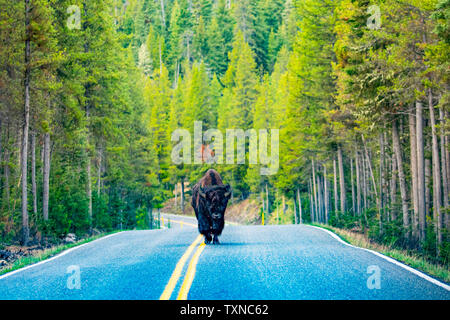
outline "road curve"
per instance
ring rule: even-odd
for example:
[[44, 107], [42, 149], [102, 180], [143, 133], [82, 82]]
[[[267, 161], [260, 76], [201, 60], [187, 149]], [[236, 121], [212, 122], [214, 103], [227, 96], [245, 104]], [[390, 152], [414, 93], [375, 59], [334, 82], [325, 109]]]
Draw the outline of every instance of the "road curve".
[[[436, 284], [404, 268], [370, 252], [344, 244], [324, 230], [304, 225], [270, 226], [226, 226], [218, 246], [209, 245], [193, 252], [181, 267], [179, 260], [198, 236], [194, 218], [163, 215], [167, 219], [171, 218], [171, 229], [122, 232], [81, 246], [48, 261], [13, 273], [0, 276], [0, 299], [146, 299], [155, 300], [160, 298], [178, 265], [181, 272], [168, 296], [172, 299], [183, 296], [193, 300], [214, 299], [234, 300], [247, 299], [251, 300], [284, 299], [290, 300], [307, 299], [450, 299], [448, 286]], [[79, 271], [79, 288], [71, 286], [74, 268]], [[187, 274], [192, 277], [186, 288], [186, 282]], [[196, 261], [192, 261], [197, 252]], [[373, 282], [375, 276], [379, 281]]]

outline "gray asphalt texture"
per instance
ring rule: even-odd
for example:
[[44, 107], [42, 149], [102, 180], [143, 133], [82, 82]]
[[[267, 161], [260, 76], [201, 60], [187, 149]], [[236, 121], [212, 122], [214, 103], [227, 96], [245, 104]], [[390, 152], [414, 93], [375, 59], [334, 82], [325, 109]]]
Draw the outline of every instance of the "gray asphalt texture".
[[[242, 300], [353, 299], [421, 299], [450, 299], [449, 291], [369, 252], [343, 244], [324, 231], [304, 225], [270, 226], [243, 226], [227, 225], [220, 239], [221, 245], [208, 245], [200, 256], [195, 277], [187, 299], [196, 300]], [[171, 228], [161, 230], [127, 231], [89, 243], [53, 260], [0, 279], [0, 299], [88, 299], [113, 300], [159, 299], [178, 261], [198, 234], [196, 228], [173, 222], [182, 220], [195, 225], [195, 218], [164, 215], [165, 219], [171, 219]], [[68, 289], [67, 281], [71, 274], [67, 273], [69, 266], [80, 266], [81, 289]], [[366, 282], [372, 274], [367, 271], [371, 265], [380, 269], [380, 289], [369, 289]], [[187, 267], [187, 262], [172, 296], [172, 300], [176, 297]]]

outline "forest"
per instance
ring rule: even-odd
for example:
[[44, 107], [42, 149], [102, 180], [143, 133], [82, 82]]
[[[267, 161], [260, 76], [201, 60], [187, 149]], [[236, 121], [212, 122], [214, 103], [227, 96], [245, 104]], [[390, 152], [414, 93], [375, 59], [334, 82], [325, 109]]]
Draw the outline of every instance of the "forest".
[[[86, 234], [95, 229], [105, 231], [148, 227], [149, 212], [160, 207], [177, 192], [185, 207], [184, 195], [209, 167], [214, 167], [233, 188], [233, 203], [250, 198], [259, 200], [267, 221], [277, 212], [275, 223], [320, 223], [363, 232], [374, 241], [414, 251], [446, 266], [449, 261], [449, 183], [450, 179], [449, 106], [450, 0], [45, 0], [0, 1], [0, 242], [26, 244], [60, 238], [69, 233]], [[275, 175], [261, 175], [259, 164], [174, 164], [171, 160], [171, 133], [181, 127], [193, 132], [195, 121], [201, 121], [204, 129], [217, 128], [223, 132], [228, 128], [279, 129], [279, 169]]]

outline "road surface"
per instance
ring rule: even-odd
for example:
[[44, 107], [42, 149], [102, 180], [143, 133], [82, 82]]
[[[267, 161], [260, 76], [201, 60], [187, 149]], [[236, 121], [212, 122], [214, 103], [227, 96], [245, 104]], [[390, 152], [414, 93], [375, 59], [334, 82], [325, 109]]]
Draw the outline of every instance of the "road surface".
[[450, 296], [449, 287], [414, 270], [410, 270], [371, 252], [347, 245], [325, 230], [305, 225], [265, 226], [247, 226], [227, 225], [220, 239], [221, 245], [204, 245], [195, 228], [195, 218], [162, 215], [165, 225], [170, 218], [170, 228], [161, 230], [127, 231], [111, 235], [69, 250], [51, 259], [5, 275], [0, 276], [0, 299], [190, 299], [194, 300], [213, 299], [233, 300], [238, 299], [260, 300], [273, 299], [440, 299], [448, 300]]

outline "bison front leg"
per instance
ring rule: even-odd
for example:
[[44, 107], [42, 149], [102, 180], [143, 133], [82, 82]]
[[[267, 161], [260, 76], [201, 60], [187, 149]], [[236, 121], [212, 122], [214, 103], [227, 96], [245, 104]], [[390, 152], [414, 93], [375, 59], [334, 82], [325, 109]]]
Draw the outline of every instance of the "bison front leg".
[[216, 244], [220, 244], [218, 237], [218, 235], [216, 234], [214, 234], [213, 239], [213, 244], [218, 245]]
[[207, 244], [211, 243], [212, 239], [212, 238], [211, 234], [205, 234], [204, 236], [204, 240], [205, 244]]

